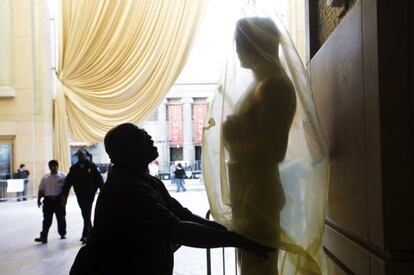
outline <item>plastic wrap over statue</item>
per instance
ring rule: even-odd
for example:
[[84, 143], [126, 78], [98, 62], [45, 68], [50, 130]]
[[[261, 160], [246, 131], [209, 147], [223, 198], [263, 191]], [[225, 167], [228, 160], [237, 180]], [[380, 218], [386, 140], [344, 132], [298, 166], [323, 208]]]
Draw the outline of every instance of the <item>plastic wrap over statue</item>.
[[267, 259], [262, 259], [241, 250], [237, 251], [241, 275], [300, 274], [325, 274], [325, 264], [321, 245], [323, 233], [328, 180], [328, 159], [325, 144], [319, 124], [307, 75], [293, 44], [277, 16], [268, 9], [262, 13], [256, 5], [248, 5], [234, 22], [234, 38], [222, 82], [210, 106], [208, 125], [204, 127], [203, 146], [203, 173], [211, 209], [214, 219], [235, 231], [249, 238], [278, 249]]

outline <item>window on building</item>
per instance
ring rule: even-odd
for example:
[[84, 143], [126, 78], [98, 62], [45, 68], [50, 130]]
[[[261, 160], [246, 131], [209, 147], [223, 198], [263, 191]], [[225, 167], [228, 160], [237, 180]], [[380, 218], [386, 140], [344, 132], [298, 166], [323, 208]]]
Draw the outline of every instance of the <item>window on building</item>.
[[171, 162], [178, 161], [182, 161], [183, 159], [183, 147], [170, 147], [170, 160]]
[[201, 156], [202, 148], [201, 146], [195, 146], [195, 160], [201, 160]]
[[195, 157], [194, 166], [194, 170], [202, 170], [201, 162], [201, 158], [202, 148], [201, 146], [195, 146]]
[[13, 170], [12, 164], [13, 158], [12, 160], [13, 152], [13, 143], [8, 141], [0, 140], [0, 179], [8, 179], [12, 178], [12, 174]]

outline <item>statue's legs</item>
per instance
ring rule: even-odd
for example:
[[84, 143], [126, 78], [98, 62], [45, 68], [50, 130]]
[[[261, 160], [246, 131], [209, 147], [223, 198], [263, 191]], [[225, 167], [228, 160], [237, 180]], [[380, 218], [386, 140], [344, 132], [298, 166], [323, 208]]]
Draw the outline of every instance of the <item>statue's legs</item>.
[[[259, 242], [265, 245], [276, 247], [278, 242], [280, 229], [279, 216], [284, 203], [284, 195], [281, 186], [277, 168], [273, 167], [268, 167], [248, 165], [233, 164], [229, 166], [229, 179], [232, 209], [233, 226], [232, 230], [246, 237]], [[268, 259], [261, 258], [239, 248], [238, 253], [238, 261], [241, 275], [278, 275], [278, 251], [273, 252]]]
[[241, 249], [237, 249], [237, 256], [240, 273], [242, 275], [278, 275], [278, 256], [279, 252], [277, 250], [268, 257], [270, 258], [262, 258]]

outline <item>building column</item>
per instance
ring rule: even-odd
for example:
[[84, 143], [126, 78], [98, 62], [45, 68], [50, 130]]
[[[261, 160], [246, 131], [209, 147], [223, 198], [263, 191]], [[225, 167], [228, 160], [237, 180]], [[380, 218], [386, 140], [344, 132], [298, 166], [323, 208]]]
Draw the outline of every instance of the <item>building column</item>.
[[15, 96], [15, 92], [12, 86], [12, 26], [11, 9], [11, 5], [10, 0], [0, 1], [0, 32], [3, 37], [0, 41], [0, 97], [6, 97], [6, 98]]
[[185, 162], [190, 165], [193, 164], [195, 157], [193, 137], [193, 128], [192, 111], [192, 107], [193, 99], [190, 97], [185, 97], [182, 99], [183, 107], [183, 158]]
[[159, 138], [159, 144], [157, 144], [157, 146], [159, 153], [159, 168], [161, 172], [165, 172], [169, 171], [170, 155], [168, 131], [168, 126], [166, 118], [167, 106], [167, 101], [165, 98], [161, 103], [158, 108], [158, 122], [160, 131]]

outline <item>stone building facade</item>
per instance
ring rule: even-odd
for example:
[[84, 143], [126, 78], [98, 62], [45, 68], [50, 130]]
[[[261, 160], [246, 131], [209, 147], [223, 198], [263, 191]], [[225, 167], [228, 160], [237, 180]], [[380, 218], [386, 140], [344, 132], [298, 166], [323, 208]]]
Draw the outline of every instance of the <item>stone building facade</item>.
[[[49, 16], [47, 1], [43, 0], [36, 1], [26, 0], [1, 0], [0, 5], [0, 62], [0, 179], [9, 178], [22, 162], [31, 172], [31, 183], [38, 181], [47, 170], [47, 163], [52, 157], [52, 107], [53, 106], [51, 52]], [[33, 194], [34, 185], [29, 184], [29, 194]]]

